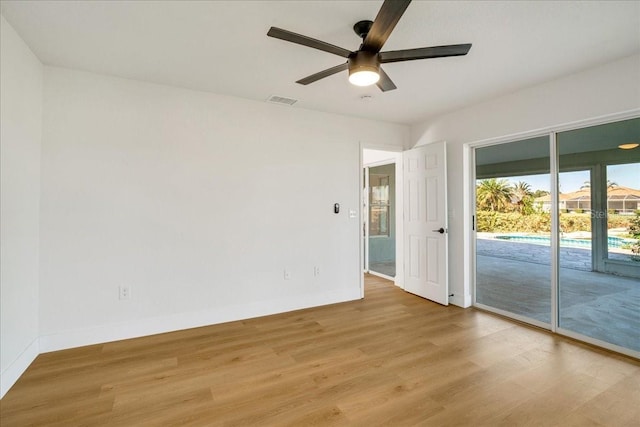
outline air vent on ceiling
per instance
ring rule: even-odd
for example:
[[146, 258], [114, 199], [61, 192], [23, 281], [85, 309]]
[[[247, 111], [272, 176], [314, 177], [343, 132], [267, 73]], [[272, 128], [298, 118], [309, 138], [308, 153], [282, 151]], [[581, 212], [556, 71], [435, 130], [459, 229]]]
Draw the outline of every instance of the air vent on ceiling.
[[297, 101], [298, 100], [284, 97], [277, 96], [273, 96], [269, 97], [267, 101], [272, 103], [288, 105], [292, 105], [296, 103]]

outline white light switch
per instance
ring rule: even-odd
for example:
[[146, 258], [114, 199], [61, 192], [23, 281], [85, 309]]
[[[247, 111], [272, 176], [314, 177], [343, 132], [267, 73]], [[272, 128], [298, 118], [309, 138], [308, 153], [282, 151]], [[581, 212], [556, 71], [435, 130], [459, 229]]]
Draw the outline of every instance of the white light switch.
[[350, 209], [349, 212], [349, 218], [356, 218], [357, 216], [357, 211], [353, 209]]

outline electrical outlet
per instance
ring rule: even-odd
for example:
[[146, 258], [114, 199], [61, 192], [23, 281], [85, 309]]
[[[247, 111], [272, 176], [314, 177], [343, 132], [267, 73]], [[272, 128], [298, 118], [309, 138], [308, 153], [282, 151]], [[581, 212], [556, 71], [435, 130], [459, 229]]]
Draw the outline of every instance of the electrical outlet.
[[314, 276], [319, 276], [320, 274], [320, 268], [319, 266], [315, 266], [314, 269]]
[[285, 269], [284, 272], [284, 279], [287, 280], [291, 280], [291, 272]]
[[131, 287], [127, 285], [121, 285], [119, 288], [119, 299], [122, 300], [127, 300], [131, 299]]

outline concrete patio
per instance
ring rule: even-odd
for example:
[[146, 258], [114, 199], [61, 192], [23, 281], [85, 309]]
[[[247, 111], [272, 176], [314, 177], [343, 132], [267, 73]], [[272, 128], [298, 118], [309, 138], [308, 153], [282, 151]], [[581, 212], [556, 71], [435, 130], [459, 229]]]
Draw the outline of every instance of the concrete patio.
[[[560, 327], [613, 344], [640, 351], [640, 281], [637, 279], [591, 272], [591, 251], [587, 249], [562, 247], [560, 251]], [[550, 323], [551, 299], [550, 281], [551, 273], [551, 262], [550, 247], [527, 243], [501, 241], [490, 239], [477, 239], [476, 276], [477, 302], [544, 322]]]

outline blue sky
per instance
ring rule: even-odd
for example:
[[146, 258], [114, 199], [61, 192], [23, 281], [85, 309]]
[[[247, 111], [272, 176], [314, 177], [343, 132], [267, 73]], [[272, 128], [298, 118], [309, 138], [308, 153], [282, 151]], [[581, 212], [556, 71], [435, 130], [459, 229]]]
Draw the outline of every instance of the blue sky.
[[[611, 165], [607, 167], [608, 180], [615, 182], [619, 185], [636, 189], [640, 189], [640, 163], [633, 163], [622, 165]], [[560, 174], [560, 192], [567, 193], [579, 190], [585, 181], [589, 181], [589, 171], [579, 171], [575, 172], [566, 172]], [[548, 174], [542, 175], [532, 175], [516, 177], [511, 177], [508, 179], [510, 183], [515, 183], [519, 181], [523, 181], [530, 184], [532, 191], [539, 190], [544, 190], [549, 191], [550, 185], [549, 181], [550, 179]]]

